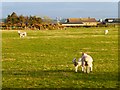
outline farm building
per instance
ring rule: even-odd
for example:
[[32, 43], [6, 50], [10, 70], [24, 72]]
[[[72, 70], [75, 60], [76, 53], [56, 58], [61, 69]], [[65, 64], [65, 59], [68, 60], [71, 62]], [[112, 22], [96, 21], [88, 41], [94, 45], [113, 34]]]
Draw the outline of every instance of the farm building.
[[70, 19], [66, 19], [66, 21], [61, 23], [62, 26], [82, 26], [83, 24], [83, 22], [78, 18], [68, 18]]
[[118, 27], [120, 24], [120, 18], [106, 18], [105, 21], [106, 25], [111, 26]]
[[97, 26], [98, 23], [95, 18], [91, 18], [90, 17], [86, 18], [70, 18], [66, 19], [66, 21], [61, 23], [61, 26], [71, 27], [74, 26]]
[[105, 21], [107, 23], [120, 23], [120, 18], [106, 18]]

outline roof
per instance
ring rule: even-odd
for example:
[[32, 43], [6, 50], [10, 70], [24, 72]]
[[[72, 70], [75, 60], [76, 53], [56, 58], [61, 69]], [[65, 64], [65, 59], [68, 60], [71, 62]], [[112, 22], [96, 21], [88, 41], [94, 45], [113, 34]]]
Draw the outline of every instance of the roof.
[[95, 18], [91, 18], [90, 17], [86, 18], [68, 18], [67, 21], [70, 22], [75, 22], [73, 23], [78, 22], [97, 22]]
[[80, 18], [68, 18], [67, 21], [70, 22], [81, 22]]
[[84, 24], [81, 22], [64, 22], [66, 23], [61, 23], [64, 24]]
[[84, 22], [97, 22], [95, 18], [81, 18], [81, 21]]

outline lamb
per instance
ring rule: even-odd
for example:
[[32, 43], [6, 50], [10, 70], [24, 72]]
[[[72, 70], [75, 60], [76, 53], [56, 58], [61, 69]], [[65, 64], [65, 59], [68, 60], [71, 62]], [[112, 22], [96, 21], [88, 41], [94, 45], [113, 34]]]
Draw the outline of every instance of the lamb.
[[93, 67], [92, 61], [93, 63], [93, 58], [89, 55], [85, 53], [82, 53], [81, 61], [82, 63], [83, 70], [86, 74], [86, 71], [88, 74], [91, 70], [92, 72], [92, 65]]
[[75, 68], [75, 72], [77, 72], [79, 66], [83, 67], [82, 68], [82, 71], [85, 73], [90, 73], [91, 70], [92, 72], [92, 67], [93, 65], [92, 64], [93, 60], [91, 56], [85, 53], [82, 53], [82, 57], [80, 58], [79, 58], [78, 62], [76, 62], [76, 58], [73, 59], [73, 61]]
[[108, 34], [108, 30], [106, 30], [104, 31], [105, 35]]
[[27, 33], [26, 32], [22, 32], [18, 31], [18, 33], [21, 39], [21, 37], [23, 37], [27, 36]]
[[[82, 67], [81, 57], [78, 61], [77, 63], [76, 58], [74, 58], [72, 62], [74, 63], [75, 68], [75, 72], [79, 71], [78, 70], [78, 67], [81, 66]], [[83, 67], [82, 70], [83, 72]]]

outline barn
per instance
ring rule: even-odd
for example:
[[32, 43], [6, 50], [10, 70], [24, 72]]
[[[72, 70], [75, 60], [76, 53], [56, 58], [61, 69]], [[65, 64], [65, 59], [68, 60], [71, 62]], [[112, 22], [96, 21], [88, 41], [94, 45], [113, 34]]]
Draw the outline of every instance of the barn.
[[98, 23], [95, 18], [91, 18], [90, 17], [86, 18], [70, 18], [66, 19], [66, 21], [61, 23], [61, 26], [71, 27], [80, 26], [97, 26]]

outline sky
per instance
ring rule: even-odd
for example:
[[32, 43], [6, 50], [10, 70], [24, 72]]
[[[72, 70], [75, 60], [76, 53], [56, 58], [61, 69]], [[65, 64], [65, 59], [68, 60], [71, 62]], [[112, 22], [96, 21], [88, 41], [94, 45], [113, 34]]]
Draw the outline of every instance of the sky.
[[3, 2], [17, 2], [15, 1], [20, 2], [119, 2], [119, 0], [0, 0]]
[[28, 16], [32, 15], [33, 16], [38, 16], [40, 17], [47, 16], [51, 18], [54, 18], [55, 20], [56, 17], [61, 18], [59, 17], [64, 18], [74, 18], [91, 17], [99, 19], [110, 18], [117, 18], [118, 16], [118, 2], [2, 2], [2, 15], [0, 17], [5, 18], [13, 12], [15, 12], [19, 17], [19, 15]]

